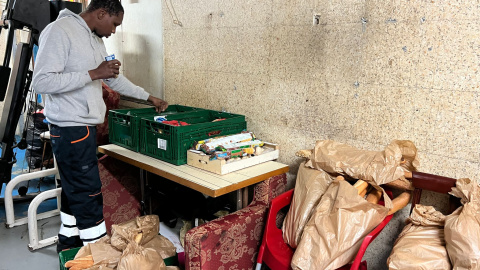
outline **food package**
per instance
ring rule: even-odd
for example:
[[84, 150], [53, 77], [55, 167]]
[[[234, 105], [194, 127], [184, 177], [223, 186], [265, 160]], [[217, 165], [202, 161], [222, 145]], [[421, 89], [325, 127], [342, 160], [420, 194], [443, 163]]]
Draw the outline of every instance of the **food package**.
[[201, 150], [208, 154], [213, 153], [217, 147], [221, 146], [225, 148], [236, 148], [235, 144], [239, 143], [248, 142], [256, 140], [256, 138], [253, 132], [244, 132], [240, 133], [226, 136], [221, 136], [198, 141], [193, 148], [196, 150]]
[[417, 150], [415, 146], [411, 141], [405, 140], [395, 140], [385, 147], [384, 151], [370, 151], [358, 149], [352, 146], [330, 140], [317, 141], [313, 152], [306, 166], [323, 170], [329, 173], [336, 174], [347, 175], [355, 179], [361, 179], [373, 184], [382, 185], [400, 179], [404, 179], [405, 172], [416, 171], [419, 164], [417, 157]]
[[90, 270], [114, 270], [114, 268], [112, 268], [100, 265], [97, 265], [93, 266], [87, 269]]
[[480, 269], [480, 187], [478, 183], [467, 178], [462, 179], [458, 179], [456, 183], [456, 187], [452, 188], [451, 194], [461, 199], [462, 206], [446, 217], [445, 226], [445, 238], [447, 251], [454, 269]]
[[172, 242], [165, 237], [161, 235], [157, 235], [151, 240], [142, 246], [146, 247], [144, 248], [151, 248], [157, 251], [162, 258], [165, 259], [177, 255], [176, 250], [176, 248]]
[[140, 269], [150, 270], [151, 269], [176, 269], [166, 267], [162, 260], [176, 255], [176, 248], [168, 239], [158, 234], [159, 228], [159, 220], [157, 215], [150, 215], [136, 218], [124, 223], [117, 225], [112, 225], [112, 237], [106, 236], [94, 243], [91, 243], [81, 248], [75, 257], [75, 259], [81, 258], [92, 255], [94, 264], [90, 269], [95, 270], [100, 270], [117, 269], [121, 270]]
[[151, 240], [158, 235], [159, 229], [159, 219], [157, 215], [149, 215], [145, 216], [141, 216], [126, 222], [116, 225], [112, 225], [112, 230], [111, 245], [120, 250], [124, 250], [128, 243], [128, 239], [137, 235], [141, 232], [142, 234], [141, 242], [138, 244], [143, 245]]
[[284, 241], [293, 248], [296, 248], [300, 240], [305, 226], [312, 214], [312, 210], [316, 207], [321, 198], [334, 178], [322, 170], [313, 169], [305, 166], [305, 161], [300, 166], [296, 179], [295, 190], [289, 210], [285, 218], [282, 229]]
[[155, 250], [151, 248], [145, 248], [140, 245], [136, 243], [135, 239], [131, 238], [127, 246], [123, 252], [122, 256], [118, 264], [117, 270], [166, 270], [166, 266], [162, 258], [159, 253]]
[[442, 213], [437, 211], [431, 206], [425, 206], [417, 204], [406, 222], [407, 224], [402, 231], [395, 242], [393, 249], [387, 261], [388, 266], [390, 270], [403, 269], [420, 270], [447, 270], [451, 268], [445, 245], [444, 231], [445, 217]]
[[349, 263], [354, 259], [365, 236], [369, 234], [376, 226], [378, 226], [387, 215], [388, 209], [382, 205], [369, 203], [362, 197], [358, 195], [358, 190], [346, 181], [336, 179], [329, 186], [316, 207], [312, 216], [305, 227], [300, 241], [292, 259], [291, 265], [293, 269], [300, 269], [304, 270], [313, 269], [335, 269]]
[[117, 265], [122, 252], [110, 245], [110, 236], [106, 235], [94, 243], [90, 243], [80, 248], [76, 255], [74, 259], [83, 258], [91, 254], [95, 265], [88, 269], [104, 269], [115, 268]]

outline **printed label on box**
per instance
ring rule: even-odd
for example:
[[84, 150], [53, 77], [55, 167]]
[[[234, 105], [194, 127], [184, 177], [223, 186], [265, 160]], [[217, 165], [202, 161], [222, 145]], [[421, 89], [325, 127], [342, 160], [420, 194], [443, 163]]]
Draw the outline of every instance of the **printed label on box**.
[[167, 140], [162, 139], [158, 138], [157, 140], [158, 148], [164, 150], [168, 149], [167, 148]]

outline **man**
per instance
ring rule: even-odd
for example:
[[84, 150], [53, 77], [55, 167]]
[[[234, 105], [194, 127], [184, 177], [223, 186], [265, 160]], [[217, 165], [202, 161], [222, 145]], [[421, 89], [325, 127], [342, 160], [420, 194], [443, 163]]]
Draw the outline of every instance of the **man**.
[[118, 60], [104, 61], [107, 54], [102, 37], [108, 38], [122, 22], [125, 13], [119, 0], [92, 0], [86, 10], [79, 15], [67, 10], [62, 11], [55, 22], [48, 25], [41, 33], [33, 80], [33, 87], [37, 93], [45, 94], [45, 116], [51, 124], [50, 132], [53, 149], [62, 181], [61, 216], [62, 225], [59, 234], [58, 251], [81, 246], [98, 240], [106, 234], [106, 227], [103, 218], [103, 200], [96, 153], [96, 125], [103, 122], [106, 109], [102, 96], [102, 80], [110, 87], [122, 94], [136, 98], [150, 101], [160, 113], [169, 105], [164, 101], [150, 95], [143, 89], [134, 84], [118, 73], [121, 64]]

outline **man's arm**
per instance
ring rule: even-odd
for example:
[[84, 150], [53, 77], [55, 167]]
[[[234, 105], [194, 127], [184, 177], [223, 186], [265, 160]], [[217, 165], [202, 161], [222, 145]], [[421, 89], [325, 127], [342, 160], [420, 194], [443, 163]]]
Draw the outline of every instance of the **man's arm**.
[[127, 96], [135, 98], [142, 100], [147, 100], [153, 104], [156, 108], [157, 112], [163, 111], [168, 107], [168, 103], [161, 99], [155, 97], [151, 95], [142, 88], [130, 82], [127, 78], [120, 74], [117, 78], [111, 79], [104, 81], [109, 87], [121, 94]]
[[70, 41], [66, 33], [59, 27], [54, 26], [50, 27], [47, 27], [42, 34], [39, 44], [39, 49], [36, 60], [32, 85], [36, 92], [40, 94], [52, 94], [68, 92], [75, 90], [84, 86], [92, 80], [88, 71], [64, 73], [65, 66], [68, 56], [70, 45]]

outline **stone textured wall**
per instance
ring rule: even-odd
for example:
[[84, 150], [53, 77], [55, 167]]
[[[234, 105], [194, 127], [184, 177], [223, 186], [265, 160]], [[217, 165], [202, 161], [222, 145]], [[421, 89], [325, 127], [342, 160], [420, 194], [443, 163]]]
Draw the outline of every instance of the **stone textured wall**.
[[[480, 8], [479, 1], [399, 0], [321, 0], [257, 1], [188, 0], [163, 2], [164, 53], [165, 61], [165, 97], [168, 102], [245, 114], [250, 128], [263, 140], [279, 143], [281, 147], [280, 161], [289, 164], [291, 168], [289, 180], [292, 188], [300, 160], [293, 155], [298, 149], [313, 148], [316, 140], [331, 139], [369, 150], [382, 150], [392, 139], [410, 139], [418, 146], [422, 171], [456, 178], [465, 177], [479, 180], [480, 128], [478, 119], [480, 115], [479, 79], [480, 23], [477, 18]], [[366, 256], [370, 269], [386, 269], [385, 261], [408, 213], [405, 209], [397, 214], [391, 223], [370, 248]], [[445, 203], [443, 196], [427, 193], [423, 197], [425, 202], [440, 206]], [[174, 19], [180, 21], [183, 26], [174, 23]]]

